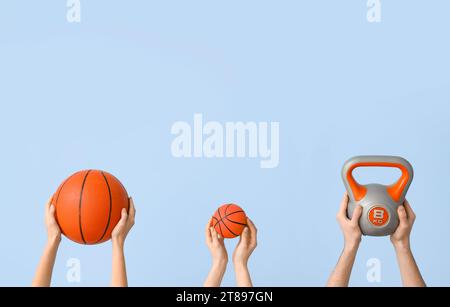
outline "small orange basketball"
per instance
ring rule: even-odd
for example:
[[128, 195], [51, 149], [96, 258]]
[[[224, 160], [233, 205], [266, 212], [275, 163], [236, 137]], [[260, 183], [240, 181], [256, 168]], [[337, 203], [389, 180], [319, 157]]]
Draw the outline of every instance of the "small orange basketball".
[[129, 200], [127, 192], [119, 180], [112, 175], [106, 172], [98, 170], [86, 170], [75, 173], [63, 182], [57, 190], [53, 197], [52, 203], [55, 207], [55, 216], [63, 234], [70, 239], [78, 243], [91, 245], [105, 242], [111, 238], [111, 232], [117, 224], [121, 217], [122, 208], [129, 209]]
[[241, 235], [244, 229], [247, 225], [247, 217], [243, 209], [238, 206], [234, 204], [228, 204], [220, 207], [214, 214], [212, 218], [212, 225], [218, 234], [219, 234], [224, 238], [234, 238]]

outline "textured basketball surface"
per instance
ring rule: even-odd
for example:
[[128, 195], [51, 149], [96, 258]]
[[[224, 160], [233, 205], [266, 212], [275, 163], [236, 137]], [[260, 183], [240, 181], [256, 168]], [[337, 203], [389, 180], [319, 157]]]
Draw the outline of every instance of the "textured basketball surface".
[[112, 175], [106, 172], [97, 170], [86, 170], [75, 173], [62, 183], [54, 195], [52, 202], [56, 209], [55, 216], [63, 234], [70, 239], [81, 244], [98, 244], [106, 241], [111, 238], [111, 232], [117, 224], [121, 217], [121, 209], [129, 209], [129, 201], [127, 192], [119, 180]]
[[247, 224], [247, 218], [245, 212], [238, 206], [234, 204], [228, 204], [220, 207], [214, 214], [212, 218], [212, 225], [218, 234], [219, 234], [224, 238], [234, 238], [241, 235], [243, 231]]

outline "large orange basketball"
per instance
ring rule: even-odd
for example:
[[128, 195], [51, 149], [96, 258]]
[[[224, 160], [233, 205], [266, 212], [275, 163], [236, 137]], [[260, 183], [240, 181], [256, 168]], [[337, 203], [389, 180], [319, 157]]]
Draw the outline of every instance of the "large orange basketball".
[[228, 204], [220, 207], [214, 214], [212, 218], [212, 225], [218, 234], [219, 234], [224, 238], [234, 238], [241, 235], [244, 229], [247, 225], [247, 217], [243, 209], [238, 206], [234, 204]]
[[107, 241], [111, 238], [111, 232], [117, 224], [121, 217], [122, 208], [129, 209], [129, 200], [127, 192], [119, 180], [112, 175], [106, 172], [97, 170], [86, 170], [75, 173], [62, 183], [56, 192], [53, 197], [52, 203], [55, 207], [55, 216], [63, 234], [70, 239], [81, 244], [98, 244]]

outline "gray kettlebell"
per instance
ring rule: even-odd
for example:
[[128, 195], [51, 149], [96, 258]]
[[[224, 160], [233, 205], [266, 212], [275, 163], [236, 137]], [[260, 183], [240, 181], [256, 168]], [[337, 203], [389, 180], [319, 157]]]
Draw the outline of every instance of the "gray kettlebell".
[[[412, 182], [414, 174], [411, 164], [403, 158], [392, 156], [358, 156], [350, 159], [344, 164], [342, 171], [342, 177], [349, 196], [349, 201], [347, 213], [350, 219], [353, 214], [353, 212], [357, 205], [362, 206], [363, 212], [359, 222], [362, 233], [368, 236], [388, 236], [395, 232], [399, 224], [399, 220], [397, 211], [398, 207], [404, 203], [407, 192]], [[360, 167], [391, 167], [400, 169], [402, 174], [399, 180], [392, 185], [388, 186], [377, 184], [360, 185], [353, 177], [353, 171]]]

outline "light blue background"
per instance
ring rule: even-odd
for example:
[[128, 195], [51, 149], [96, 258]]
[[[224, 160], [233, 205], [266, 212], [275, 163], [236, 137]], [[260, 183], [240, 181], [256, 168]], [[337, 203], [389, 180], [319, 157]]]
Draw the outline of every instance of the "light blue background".
[[[344, 190], [340, 177], [341, 166], [349, 156], [364, 154], [392, 154], [405, 156], [414, 165], [416, 176], [408, 196], [418, 216], [412, 238], [414, 254], [428, 284], [436, 286], [450, 285], [450, 268], [448, 174], [450, 170], [450, 86], [449, 1], [382, 1], [382, 23], [373, 25], [366, 21], [366, 1], [336, 1], [258, 0], [82, 1], [82, 24], [71, 24], [66, 21], [66, 1], [3, 1], [0, 7], [0, 48], [1, 222], [0, 285], [29, 285], [46, 240], [43, 216], [44, 203], [66, 176], [79, 169], [96, 168], [108, 170], [123, 181], [138, 207], [137, 224], [127, 240], [126, 253], [130, 286], [201, 286], [209, 268], [210, 258], [204, 242], [204, 225], [217, 206], [228, 201], [242, 205], [259, 228], [259, 245], [251, 260], [251, 273], [256, 286], [323, 286], [341, 251], [343, 243], [335, 217]], [[281, 160], [278, 169], [262, 170], [256, 160], [175, 159], [170, 154], [171, 126], [175, 121], [191, 121], [195, 112], [203, 113], [205, 120], [230, 121], [279, 121], [281, 126]], [[364, 238], [353, 272], [352, 286], [401, 285], [394, 252], [388, 238]], [[66, 261], [74, 256], [82, 261], [82, 285], [109, 285], [111, 248], [109, 243], [93, 247], [77, 245], [65, 239], [60, 247], [53, 280], [54, 285], [73, 286], [66, 281]], [[380, 258], [382, 265], [382, 284], [373, 284], [366, 281], [367, 259]], [[394, 179], [391, 172], [360, 172], [359, 178], [366, 181]], [[223, 285], [234, 285], [234, 277], [230, 266]], [[231, 253], [235, 240], [228, 244]]]

